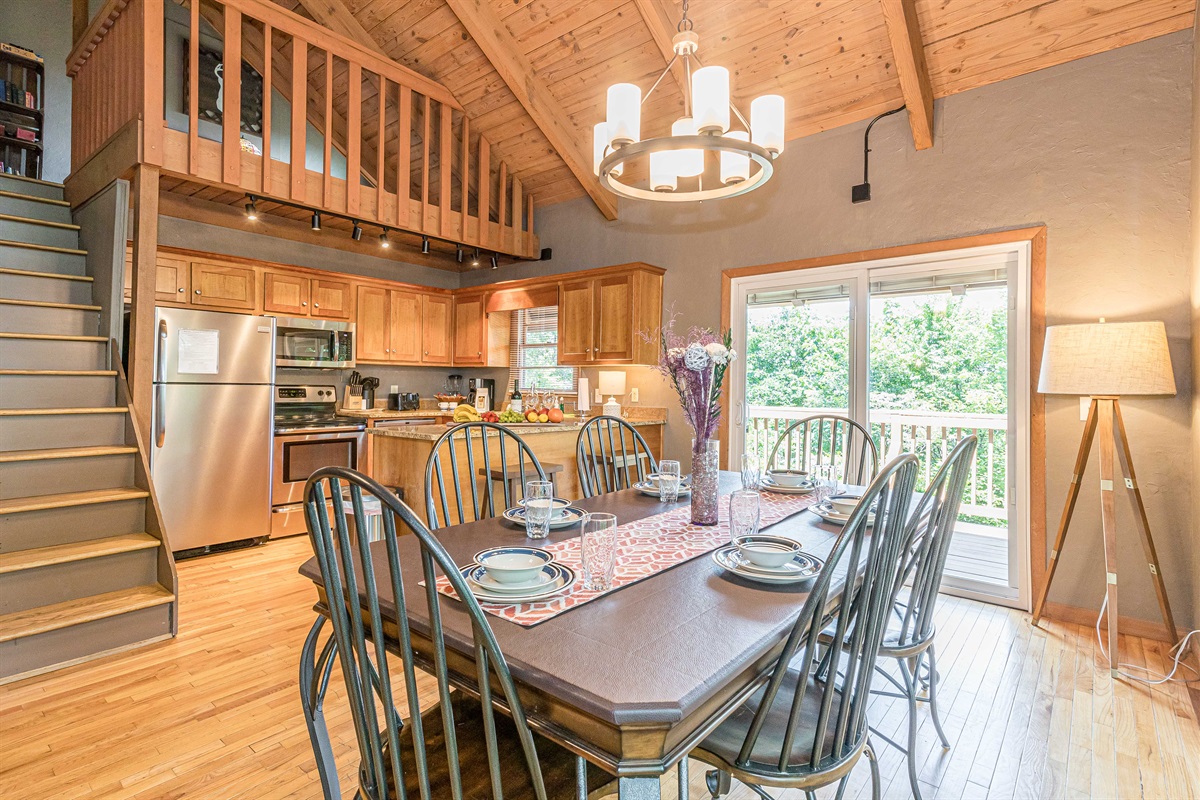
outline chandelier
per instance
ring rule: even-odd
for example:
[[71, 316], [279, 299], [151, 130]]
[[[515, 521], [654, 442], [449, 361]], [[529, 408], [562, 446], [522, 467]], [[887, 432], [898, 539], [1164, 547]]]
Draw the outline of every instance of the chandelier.
[[[638, 85], [618, 82], [607, 89], [606, 119], [593, 127], [593, 169], [603, 185], [620, 196], [636, 199], [675, 202], [712, 200], [745, 194], [765, 184], [773, 172], [773, 161], [784, 149], [784, 101], [781, 95], [763, 95], [751, 101], [749, 122], [731, 101], [729, 71], [722, 66], [703, 66], [696, 55], [699, 39], [688, 16], [688, 0], [683, 0], [682, 16], [673, 39], [674, 56], [643, 98]], [[672, 124], [670, 135], [641, 139], [641, 107], [681, 58], [687, 85], [682, 87], [683, 115]], [[636, 171], [649, 177], [645, 182], [629, 180], [634, 163], [645, 162], [645, 169]], [[731, 130], [731, 117], [735, 118], [745, 130]], [[706, 152], [716, 155], [706, 167]]]

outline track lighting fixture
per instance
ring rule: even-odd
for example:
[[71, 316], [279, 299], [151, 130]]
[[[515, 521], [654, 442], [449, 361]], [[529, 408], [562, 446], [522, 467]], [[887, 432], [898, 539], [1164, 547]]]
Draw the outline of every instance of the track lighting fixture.
[[475, 249], [471, 264], [472, 267], [478, 267], [480, 264], [480, 253], [479, 248], [475, 248]]
[[461, 246], [456, 246], [456, 262], [461, 264], [464, 259], [464, 252]]
[[429, 254], [430, 250], [430, 244], [428, 236], [422, 236], [421, 254]]
[[253, 221], [259, 219], [254, 196], [248, 195], [249, 202], [245, 205], [245, 215], [248, 220]]
[[313, 212], [311, 219], [311, 230], [320, 232], [321, 228], [321, 216], [319, 212]]
[[493, 253], [490, 258], [490, 263], [491, 269], [495, 270], [498, 269], [498, 258], [496, 253]]
[[385, 229], [380, 235], [379, 239], [380, 241], [380, 246], [385, 249], [390, 247], [390, 243], [388, 239], [387, 232]]
[[362, 236], [363, 231], [358, 221], [356, 219], [353, 223], [352, 236], [353, 241], [360, 241]]

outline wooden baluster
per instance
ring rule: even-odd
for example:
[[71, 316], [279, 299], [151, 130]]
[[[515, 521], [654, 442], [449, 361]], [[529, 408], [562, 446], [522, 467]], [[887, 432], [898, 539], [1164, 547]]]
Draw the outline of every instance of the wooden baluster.
[[522, 223], [521, 219], [523, 211], [522, 188], [520, 180], [514, 176], [512, 179], [512, 199], [511, 203], [512, 225], [512, 240], [510, 246], [512, 251], [518, 251], [520, 246]]
[[524, 254], [529, 255], [533, 255], [533, 228], [534, 198], [532, 193], [526, 195], [526, 219], [527, 231], [522, 243], [521, 249]]
[[263, 71], [262, 126], [262, 159], [261, 190], [263, 194], [269, 194], [271, 190], [271, 143], [272, 75], [272, 58], [273, 50], [271, 25], [264, 23], [263, 40]]
[[385, 218], [383, 213], [385, 194], [385, 181], [384, 177], [386, 144], [386, 102], [388, 80], [380, 73], [378, 79], [378, 116], [376, 146], [377, 153], [376, 172], [376, 219], [381, 220]]
[[347, 115], [347, 163], [345, 187], [346, 191], [345, 211], [351, 215], [358, 215], [360, 208], [361, 182], [362, 98], [362, 66], [355, 62], [349, 62], [349, 91]]
[[241, 177], [241, 63], [241, 13], [237, 9], [226, 6], [224, 10], [224, 24], [222, 132], [222, 179], [226, 184], [239, 185]]
[[429, 199], [429, 172], [431, 120], [430, 121], [431, 105], [430, 99], [426, 94], [423, 105], [423, 137], [422, 145], [423, 149], [421, 187], [421, 211], [420, 230], [426, 231], [428, 223]]
[[164, 52], [161, 44], [164, 40], [164, 13], [163, 0], [141, 0], [142, 17], [140, 23], [141, 38], [143, 45], [140, 49], [141, 61], [141, 78], [143, 129], [143, 161], [160, 167], [163, 163], [163, 129], [165, 124], [164, 101]]
[[292, 56], [291, 95], [290, 167], [291, 199], [301, 202], [306, 202], [306, 176], [305, 165], [306, 145], [307, 77], [308, 45], [303, 40], [293, 37]]
[[405, 86], [399, 86], [399, 118], [397, 172], [397, 225], [407, 227], [410, 223], [410, 186], [412, 115], [412, 90]]
[[441, 235], [446, 238], [455, 238], [450, 219], [451, 211], [453, 142], [452, 135], [452, 109], [448, 106], [439, 103], [439, 190], [440, 224]]
[[506, 236], [506, 206], [508, 195], [506, 190], [508, 185], [507, 174], [507, 166], [505, 162], [500, 162], [499, 169], [498, 200], [498, 220], [499, 224], [498, 241], [493, 245], [493, 249], [500, 250], [505, 250]]
[[[465, 113], [462, 115], [461, 132], [460, 163], [461, 231], [463, 241], [469, 241], [468, 230], [469, 196], [469, 143], [470, 139], [469, 120]], [[477, 235], [473, 240], [478, 244], [479, 240]]]
[[478, 149], [478, 177], [477, 181], [478, 189], [479, 244], [485, 246], [491, 242], [490, 214], [491, 171], [490, 166], [490, 145], [484, 136], [480, 134]]
[[333, 117], [333, 57], [332, 52], [327, 50], [325, 62], [325, 98], [323, 155], [323, 173], [322, 177], [323, 195], [322, 205], [326, 208], [332, 207], [332, 159], [333, 149], [332, 145], [333, 131], [332, 121]]
[[198, 107], [200, 16], [200, 0], [191, 0], [190, 5], [188, 81], [188, 169], [190, 175], [197, 175], [199, 167]]
[[990, 507], [994, 506], [995, 501], [994, 494], [995, 485], [994, 468], [995, 450], [994, 429], [988, 429], [987, 434], [987, 462], [986, 469], [987, 483], [986, 504]]

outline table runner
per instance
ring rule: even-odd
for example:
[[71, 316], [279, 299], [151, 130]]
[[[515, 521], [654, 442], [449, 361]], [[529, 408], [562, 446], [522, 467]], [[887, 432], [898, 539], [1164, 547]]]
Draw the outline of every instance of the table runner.
[[[486, 612], [526, 627], [532, 627], [567, 611], [709, 552], [730, 542], [729, 513], [730, 495], [725, 495], [719, 499], [718, 524], [713, 526], [692, 525], [690, 506], [686, 504], [659, 514], [618, 525], [616, 566], [612, 588], [604, 591], [584, 590], [579, 539], [578, 535], [544, 546], [556, 559], [576, 572], [578, 581], [565, 592], [543, 600], [509, 605], [480, 604]], [[808, 508], [816, 502], [815, 494], [787, 495], [763, 492], [761, 496], [760, 531]], [[446, 577], [439, 577], [438, 588], [441, 593], [457, 598]]]

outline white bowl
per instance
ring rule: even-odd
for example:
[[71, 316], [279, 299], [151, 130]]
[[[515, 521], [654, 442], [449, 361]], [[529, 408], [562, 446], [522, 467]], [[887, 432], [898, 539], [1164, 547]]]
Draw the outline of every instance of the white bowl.
[[787, 487], [799, 487], [808, 481], [810, 475], [805, 471], [801, 470], [781, 469], [773, 469], [766, 472], [771, 481], [780, 486]]
[[479, 552], [475, 557], [475, 561], [485, 568], [488, 576], [499, 583], [508, 584], [518, 584], [532, 581], [545, 566], [553, 561], [551, 554], [542, 549], [527, 547], [501, 547]]
[[740, 553], [748, 560], [755, 565], [766, 568], [779, 568], [794, 558], [800, 550], [800, 544], [793, 540], [782, 537], [763, 535], [753, 535], [737, 538], [734, 542]]
[[833, 510], [839, 514], [848, 515], [852, 514], [856, 508], [861, 498], [859, 496], [845, 495], [837, 495], [829, 497], [828, 501]]
[[[551, 515], [551, 519], [560, 519], [567, 513], [567, 509], [572, 505], [572, 501], [566, 498], [554, 497], [551, 500], [552, 506]], [[517, 502], [520, 507], [525, 508], [527, 505], [527, 498], [520, 498]]]

